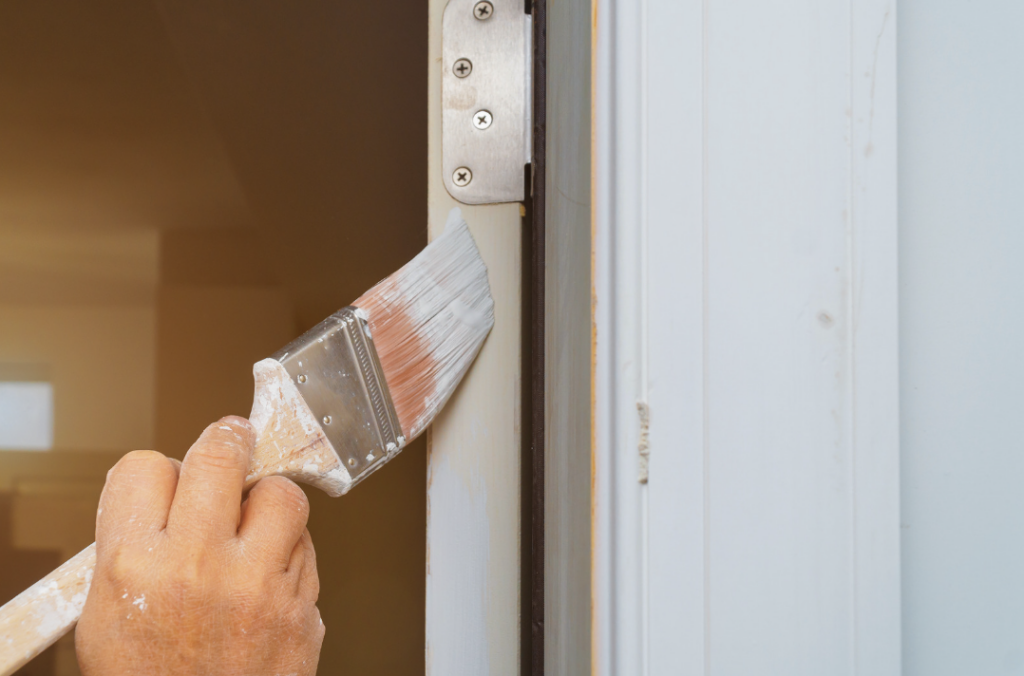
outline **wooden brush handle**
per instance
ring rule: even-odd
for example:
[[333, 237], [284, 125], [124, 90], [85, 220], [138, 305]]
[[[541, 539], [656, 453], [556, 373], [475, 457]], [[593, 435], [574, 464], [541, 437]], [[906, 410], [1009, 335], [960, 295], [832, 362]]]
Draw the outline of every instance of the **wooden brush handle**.
[[67, 633], [78, 621], [90, 587], [96, 561], [95, 544], [92, 544], [28, 589], [0, 608], [0, 676], [9, 676]]
[[246, 490], [264, 476], [279, 475], [316, 487], [335, 498], [348, 491], [352, 484], [351, 477], [324, 433], [319, 422], [303, 399], [291, 377], [280, 363], [272, 359], [266, 359], [254, 365], [255, 395], [253, 407], [249, 419], [255, 431], [257, 439], [246, 480]]
[[[265, 476], [282, 475], [320, 488], [334, 497], [346, 492], [351, 483], [339, 459], [286, 372], [275, 360], [264, 360], [254, 366], [256, 393], [250, 419], [255, 429], [257, 438], [245, 483], [246, 490]], [[90, 587], [96, 562], [95, 544], [92, 544], [31, 587], [0, 608], [0, 676], [9, 676], [71, 630], [78, 622]]]

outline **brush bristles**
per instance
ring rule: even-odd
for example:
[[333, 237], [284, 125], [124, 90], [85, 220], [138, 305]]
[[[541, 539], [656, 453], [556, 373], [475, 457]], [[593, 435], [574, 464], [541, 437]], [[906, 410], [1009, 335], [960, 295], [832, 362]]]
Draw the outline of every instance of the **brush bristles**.
[[406, 440], [412, 440], [426, 428], [451, 395], [471, 364], [493, 324], [493, 304], [484, 263], [460, 211], [454, 208], [449, 216], [444, 233], [406, 265], [352, 303], [365, 312], [384, 375]]

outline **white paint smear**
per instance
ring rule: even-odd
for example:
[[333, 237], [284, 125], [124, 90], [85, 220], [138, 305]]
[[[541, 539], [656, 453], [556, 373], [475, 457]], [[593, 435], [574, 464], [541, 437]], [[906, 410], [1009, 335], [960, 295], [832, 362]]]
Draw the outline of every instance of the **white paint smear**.
[[[428, 518], [430, 548], [427, 585], [427, 639], [428, 673], [440, 675], [461, 673], [486, 674], [490, 672], [487, 621], [488, 588], [487, 579], [490, 532], [487, 515], [485, 482], [474, 476], [468, 485], [446, 459], [431, 466]], [[440, 600], [432, 599], [437, 590], [444, 590], [447, 598]], [[451, 597], [453, 589], [457, 598]]]

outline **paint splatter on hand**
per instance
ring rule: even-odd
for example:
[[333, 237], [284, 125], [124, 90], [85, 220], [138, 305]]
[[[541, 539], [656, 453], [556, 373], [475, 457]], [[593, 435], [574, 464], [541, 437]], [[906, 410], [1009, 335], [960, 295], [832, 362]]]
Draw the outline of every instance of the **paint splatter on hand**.
[[80, 670], [84, 676], [215, 674], [224, 676], [315, 675], [324, 629], [316, 604], [319, 588], [314, 549], [306, 525], [309, 508], [304, 492], [288, 479], [272, 476], [256, 484], [243, 504], [242, 489], [255, 437], [250, 424], [242, 418], [228, 417], [208, 427], [180, 464], [152, 451], [136, 451], [125, 456], [109, 473], [97, 517], [97, 568], [75, 637]]

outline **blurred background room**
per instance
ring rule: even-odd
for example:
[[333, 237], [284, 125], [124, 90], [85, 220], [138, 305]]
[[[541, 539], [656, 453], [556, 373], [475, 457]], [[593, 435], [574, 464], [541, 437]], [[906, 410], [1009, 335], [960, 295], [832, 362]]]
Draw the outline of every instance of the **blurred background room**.
[[[301, 14], [286, 3], [17, 0], [0, 4], [0, 590], [3, 603], [94, 540], [95, 511], [107, 470], [130, 449], [153, 449], [180, 459], [205, 425], [227, 414], [248, 415], [252, 401], [252, 365], [351, 300], [413, 256], [426, 243], [426, 4], [307, 2]], [[317, 549], [322, 588], [319, 606], [328, 630], [319, 673], [337, 673], [342, 656], [350, 674], [414, 674], [423, 672], [426, 457], [422, 439], [354, 494], [336, 501], [313, 489], [310, 529]], [[77, 674], [72, 634], [19, 673], [66, 676]]]

